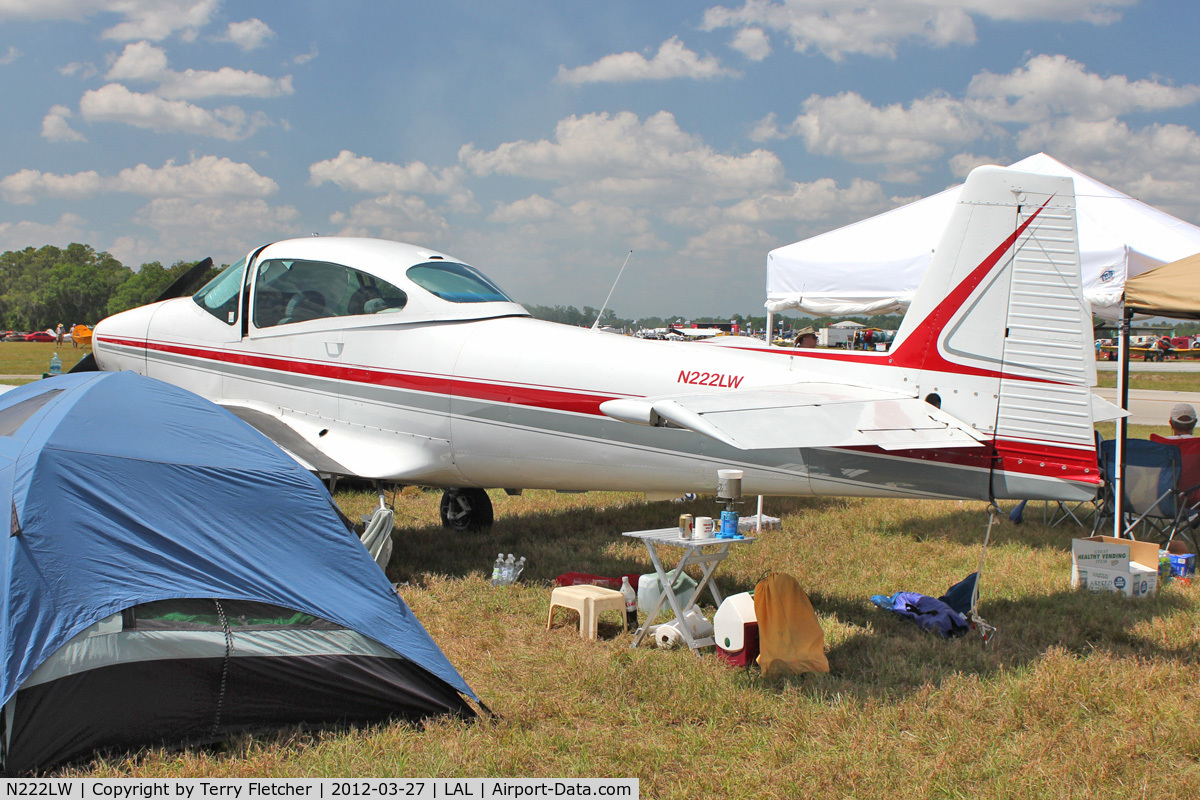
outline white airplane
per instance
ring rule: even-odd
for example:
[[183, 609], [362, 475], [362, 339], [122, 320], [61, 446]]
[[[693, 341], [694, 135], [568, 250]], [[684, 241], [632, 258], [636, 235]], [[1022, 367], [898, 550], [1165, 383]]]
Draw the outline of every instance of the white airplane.
[[101, 370], [133, 370], [189, 389], [232, 410], [317, 474], [443, 487], [442, 522], [462, 530], [492, 523], [487, 488], [646, 491], [650, 496], [712, 490], [717, 468], [743, 469], [745, 494], [1075, 500], [1092, 498], [1100, 485], [1092, 421], [1114, 416], [1115, 408], [1091, 395], [1095, 372], [1090, 309], [1081, 292], [1072, 182], [1067, 179], [983, 167], [973, 171], [913, 304], [888, 353], [778, 348], [744, 337], [722, 337], [711, 344], [644, 340], [536, 320], [481, 273], [446, 254], [390, 241], [329, 237], [280, 241], [255, 249], [191, 296], [171, 299], [109, 317], [94, 329], [94, 356]]

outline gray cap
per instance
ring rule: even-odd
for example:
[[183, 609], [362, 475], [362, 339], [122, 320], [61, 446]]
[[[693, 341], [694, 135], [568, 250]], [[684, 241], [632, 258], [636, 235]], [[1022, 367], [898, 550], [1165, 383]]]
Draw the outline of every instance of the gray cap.
[[1175, 423], [1179, 423], [1185, 425], [1194, 424], [1197, 420], [1195, 408], [1191, 405], [1185, 403], [1175, 404], [1171, 411], [1170, 420]]

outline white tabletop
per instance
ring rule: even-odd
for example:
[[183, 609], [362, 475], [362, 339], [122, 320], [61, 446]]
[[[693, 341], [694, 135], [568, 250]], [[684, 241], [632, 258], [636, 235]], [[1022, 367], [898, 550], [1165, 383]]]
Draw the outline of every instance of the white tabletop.
[[649, 543], [661, 544], [682, 547], [698, 547], [731, 543], [754, 542], [756, 537], [739, 536], [735, 538], [713, 536], [700, 538], [694, 537], [687, 539], [682, 538], [678, 527], [622, 532], [623, 536], [640, 539]]

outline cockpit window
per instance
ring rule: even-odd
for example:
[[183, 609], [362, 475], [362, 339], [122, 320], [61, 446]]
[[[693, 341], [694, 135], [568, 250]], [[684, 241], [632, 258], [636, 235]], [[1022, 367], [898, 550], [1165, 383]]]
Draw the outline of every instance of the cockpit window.
[[401, 312], [407, 302], [407, 295], [403, 290], [370, 274], [331, 262], [285, 259], [270, 259], [259, 262], [254, 290], [253, 319], [255, 326], [261, 329], [303, 321], [335, 317]]
[[475, 269], [460, 263], [435, 261], [416, 265], [408, 269], [406, 274], [413, 282], [442, 299], [457, 303], [468, 303], [502, 301], [512, 301], [501, 290]]
[[244, 258], [225, 269], [193, 295], [193, 299], [201, 308], [227, 324], [232, 325], [236, 323], [238, 318], [238, 300], [242, 283], [242, 277], [246, 262]]

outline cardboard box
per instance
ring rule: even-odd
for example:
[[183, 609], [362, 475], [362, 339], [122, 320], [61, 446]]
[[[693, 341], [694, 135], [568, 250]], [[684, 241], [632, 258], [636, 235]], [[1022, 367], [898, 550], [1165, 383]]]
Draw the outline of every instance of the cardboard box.
[[1077, 589], [1086, 588], [1093, 591], [1119, 591], [1131, 597], [1145, 597], [1153, 595], [1157, 589], [1159, 560], [1157, 544], [1150, 542], [1140, 542], [1128, 539], [1102, 536], [1072, 540], [1072, 566], [1071, 587]]
[[1194, 575], [1196, 571], [1195, 555], [1191, 554], [1169, 554], [1171, 569], [1171, 575], [1179, 577], [1184, 577]]
[[1157, 571], [1147, 571], [1135, 564], [1133, 570], [1079, 569], [1076, 588], [1085, 588], [1091, 591], [1121, 592], [1130, 597], [1151, 597], [1156, 591], [1159, 577]]

